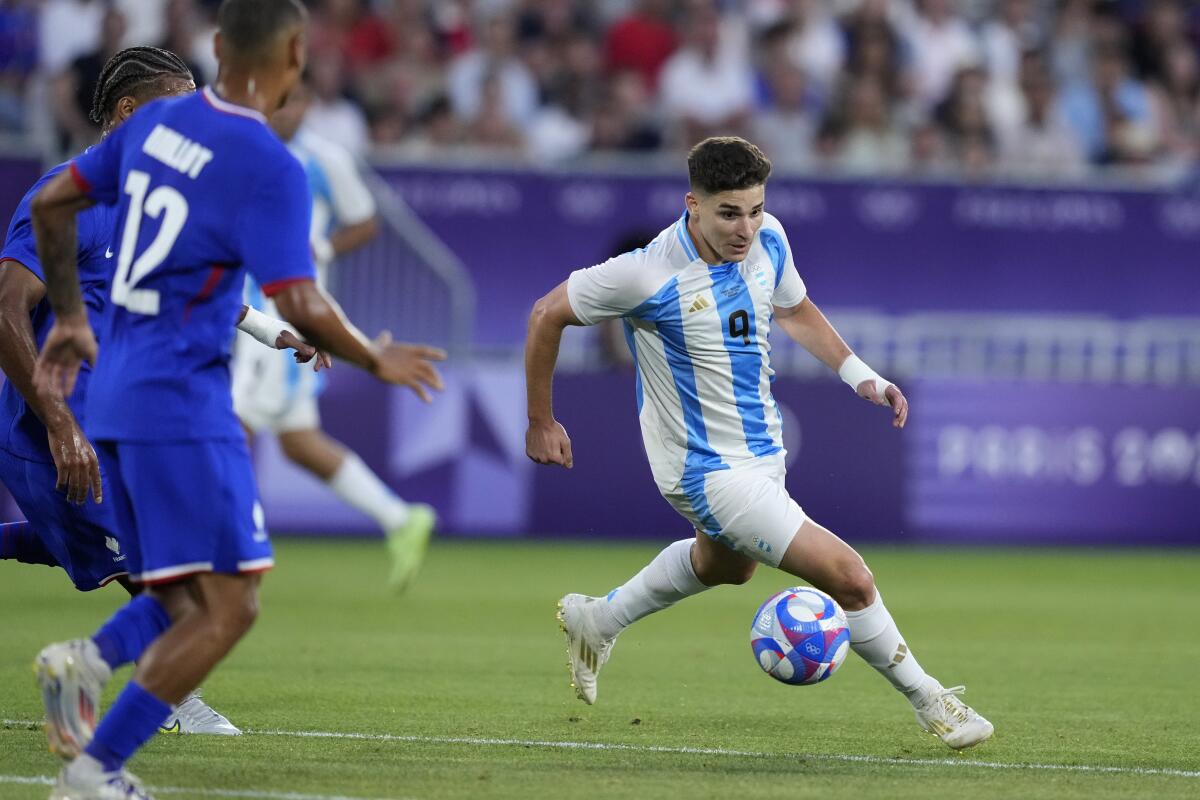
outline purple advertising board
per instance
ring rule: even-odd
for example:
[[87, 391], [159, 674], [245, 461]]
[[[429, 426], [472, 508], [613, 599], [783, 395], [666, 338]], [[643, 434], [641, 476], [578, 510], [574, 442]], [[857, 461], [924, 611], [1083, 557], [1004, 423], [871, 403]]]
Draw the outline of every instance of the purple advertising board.
[[[773, 388], [785, 416], [785, 441], [789, 454], [788, 489], [811, 517], [854, 542], [1200, 545], [1200, 409], [1187, 391], [1160, 387], [1110, 387], [1098, 392], [1065, 385], [917, 381], [906, 388], [913, 412], [904, 431], [893, 430], [886, 413], [859, 400], [840, 381], [779, 378]], [[535, 466], [524, 455], [525, 410], [521, 363], [507, 362], [450, 371], [445, 393], [429, 407], [401, 391], [385, 389], [358, 375], [344, 375], [322, 404], [331, 432], [356, 446], [404, 496], [435, 503], [449, 532], [489, 536], [679, 537], [687, 525], [658, 494], [641, 447], [631, 375], [621, 370], [560, 375], [555, 384], [556, 411], [573, 441], [574, 469]], [[275, 448], [259, 449], [259, 471], [268, 518], [277, 530], [371, 532], [371, 521], [339, 507], [323, 488], [284, 463]]]

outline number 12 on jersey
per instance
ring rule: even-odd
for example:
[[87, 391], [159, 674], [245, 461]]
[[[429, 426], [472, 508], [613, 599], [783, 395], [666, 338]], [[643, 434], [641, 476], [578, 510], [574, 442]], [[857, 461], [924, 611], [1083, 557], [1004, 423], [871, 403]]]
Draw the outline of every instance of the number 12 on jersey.
[[[160, 295], [156, 290], [136, 288], [137, 284], [164, 261], [170, 252], [187, 219], [189, 211], [186, 199], [171, 186], [159, 186], [150, 192], [150, 176], [145, 172], [134, 170], [128, 173], [124, 189], [130, 200], [120, 245], [117, 268], [114, 276], [111, 296], [114, 303], [134, 313], [152, 316], [159, 314]], [[139, 256], [135, 257], [143, 215], [156, 219], [162, 216], [162, 223], [156, 236]]]

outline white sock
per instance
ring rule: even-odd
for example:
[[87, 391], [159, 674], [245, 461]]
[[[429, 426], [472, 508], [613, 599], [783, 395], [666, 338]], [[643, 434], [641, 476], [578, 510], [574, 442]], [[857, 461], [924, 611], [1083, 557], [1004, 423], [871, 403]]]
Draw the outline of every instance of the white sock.
[[892, 617], [883, 603], [881, 595], [877, 591], [875, 600], [863, 610], [846, 612], [850, 630], [850, 643], [852, 650], [866, 661], [915, 704], [923, 699], [924, 689], [929, 678], [905, 643]]
[[385, 530], [403, 525], [408, 516], [408, 505], [391, 491], [354, 452], [349, 452], [327, 484], [340, 499], [352, 507], [370, 516]]
[[594, 621], [600, 634], [606, 638], [612, 638], [633, 622], [654, 612], [664, 609], [689, 596], [697, 594], [709, 588], [699, 580], [692, 566], [690, 554], [694, 539], [689, 538], [672, 543], [657, 555], [647, 566], [621, 586], [609, 593], [607, 598], [596, 604]]

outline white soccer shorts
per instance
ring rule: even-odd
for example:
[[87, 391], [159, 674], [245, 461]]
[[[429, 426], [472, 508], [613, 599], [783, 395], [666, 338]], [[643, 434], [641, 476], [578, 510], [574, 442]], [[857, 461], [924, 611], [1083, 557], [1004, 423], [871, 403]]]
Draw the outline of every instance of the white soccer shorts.
[[777, 567], [796, 533], [808, 516], [785, 489], [786, 469], [782, 453], [738, 463], [729, 469], [707, 473], [702, 492], [664, 492], [664, 498], [695, 527], [734, 550], [769, 566]]
[[296, 364], [291, 351], [279, 351], [266, 348], [239, 331], [232, 368], [233, 399], [235, 412], [243, 424], [255, 432], [282, 433], [320, 428], [320, 419], [317, 399], [320, 391], [320, 376], [312, 371], [312, 364]]

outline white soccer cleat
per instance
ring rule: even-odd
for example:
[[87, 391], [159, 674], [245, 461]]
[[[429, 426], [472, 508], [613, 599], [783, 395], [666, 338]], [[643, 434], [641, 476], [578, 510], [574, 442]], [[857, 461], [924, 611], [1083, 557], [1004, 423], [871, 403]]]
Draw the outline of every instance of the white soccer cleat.
[[609, 658], [616, 639], [604, 639], [598, 633], [592, 620], [591, 607], [599, 598], [576, 594], [566, 594], [558, 603], [557, 619], [567, 639], [568, 665], [572, 679], [571, 685], [576, 691], [578, 698], [590, 705], [595, 703], [597, 696], [597, 674]]
[[170, 717], [160, 725], [160, 733], [169, 734], [192, 734], [237, 736], [242, 732], [225, 717], [211, 708], [202, 700], [201, 691], [197, 689], [187, 696], [173, 711]]
[[35, 672], [42, 694], [45, 710], [45, 730], [51, 752], [65, 759], [72, 759], [78, 756], [91, 740], [94, 735], [102, 690], [113, 674], [91, 639], [77, 639], [47, 646], [38, 655], [34, 665]]
[[936, 683], [935, 689], [928, 694], [924, 702], [914, 708], [917, 720], [923, 729], [939, 738], [952, 749], [959, 750], [974, 746], [990, 738], [995, 726], [958, 698], [965, 692], [965, 686], [956, 686], [947, 689]]
[[125, 770], [106, 772], [93, 758], [83, 757], [72, 762], [63, 768], [48, 800], [154, 800], [151, 796], [141, 785], [137, 778]]

